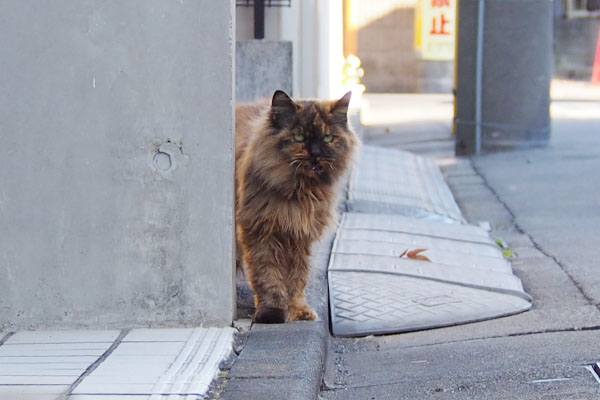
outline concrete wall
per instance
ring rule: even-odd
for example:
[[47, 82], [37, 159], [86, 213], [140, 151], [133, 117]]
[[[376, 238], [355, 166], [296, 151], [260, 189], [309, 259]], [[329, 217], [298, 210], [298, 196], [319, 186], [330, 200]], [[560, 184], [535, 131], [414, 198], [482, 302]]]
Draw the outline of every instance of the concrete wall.
[[368, 92], [411, 92], [434, 93], [448, 93], [452, 92], [454, 73], [454, 61], [433, 61], [423, 60], [415, 48], [415, 14], [418, 2], [414, 0], [387, 0], [375, 2], [368, 0], [355, 0], [348, 3], [348, 7], [352, 7], [351, 16], [347, 22], [354, 25], [353, 27], [346, 26], [346, 31], [354, 31], [356, 36], [356, 54], [361, 60], [365, 75], [362, 81]]
[[[363, 18], [357, 31], [357, 56], [361, 59], [365, 74], [362, 82], [370, 92], [418, 92], [418, 81], [420, 77], [419, 65], [420, 61], [414, 49], [414, 5], [390, 9], [387, 13], [380, 16], [370, 18], [368, 13], [370, 8], [368, 2], [363, 0], [357, 4], [360, 12], [355, 12], [359, 17]], [[390, 6], [396, 6], [393, 2]]]
[[0, 179], [0, 330], [52, 327], [170, 326], [231, 323], [234, 307], [233, 274], [234, 263], [233, 192], [234, 152], [233, 129], [233, 92], [234, 22], [232, 1], [96, 0], [58, 0], [51, 2], [4, 0], [0, 37], [0, 135], [3, 145]]

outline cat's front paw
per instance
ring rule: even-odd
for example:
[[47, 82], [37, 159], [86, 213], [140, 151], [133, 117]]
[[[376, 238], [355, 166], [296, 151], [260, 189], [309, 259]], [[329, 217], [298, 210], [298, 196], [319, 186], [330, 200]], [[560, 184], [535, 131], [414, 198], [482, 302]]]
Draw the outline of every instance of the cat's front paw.
[[315, 321], [319, 318], [316, 313], [312, 307], [308, 306], [297, 308], [291, 308], [288, 318], [289, 321]]
[[257, 323], [271, 324], [278, 323], [285, 323], [285, 312], [280, 308], [269, 307], [265, 307], [257, 310], [253, 320]]

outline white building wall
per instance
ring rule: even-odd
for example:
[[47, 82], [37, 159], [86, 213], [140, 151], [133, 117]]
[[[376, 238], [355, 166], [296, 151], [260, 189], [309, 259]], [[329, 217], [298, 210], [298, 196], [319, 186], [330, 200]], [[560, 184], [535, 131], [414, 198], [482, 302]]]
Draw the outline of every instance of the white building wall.
[[[293, 87], [294, 96], [306, 98], [332, 98], [341, 96], [341, 70], [343, 62], [343, 33], [342, 24], [343, 20], [342, 5], [342, 0], [291, 0], [291, 7], [268, 7], [265, 11], [265, 39], [272, 40], [287, 40], [292, 42], [293, 54]], [[236, 15], [237, 19], [237, 40], [253, 40], [253, 9], [249, 7], [237, 7]]]

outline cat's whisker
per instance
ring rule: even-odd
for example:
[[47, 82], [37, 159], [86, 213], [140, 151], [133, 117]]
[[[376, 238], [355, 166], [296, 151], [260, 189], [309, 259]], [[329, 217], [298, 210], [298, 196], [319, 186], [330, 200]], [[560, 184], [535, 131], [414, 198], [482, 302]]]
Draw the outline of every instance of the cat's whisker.
[[335, 170], [334, 163], [329, 159], [323, 159], [322, 162], [322, 164], [326, 166], [333, 172]]
[[295, 165], [296, 167], [294, 171], [294, 176], [297, 176], [298, 169], [300, 168], [302, 164], [300, 160], [294, 159], [296, 160], [292, 160], [289, 164], [290, 167], [292, 167]]

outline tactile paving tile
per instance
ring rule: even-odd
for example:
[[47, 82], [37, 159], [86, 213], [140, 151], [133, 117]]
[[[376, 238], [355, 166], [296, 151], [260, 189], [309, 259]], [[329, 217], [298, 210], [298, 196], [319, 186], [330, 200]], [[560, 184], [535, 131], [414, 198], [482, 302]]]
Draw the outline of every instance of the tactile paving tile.
[[73, 395], [134, 395], [139, 394], [154, 395], [201, 396], [207, 391], [219, 368], [219, 363], [231, 353], [234, 328], [195, 328], [191, 329], [175, 329], [155, 330], [141, 329], [131, 331], [103, 363], [80, 383], [74, 391]]
[[28, 331], [18, 332], [7, 339], [0, 347], [0, 399], [6, 400], [18, 399], [55, 400], [68, 391], [70, 387], [86, 370], [90, 366], [106, 352], [118, 336], [121, 331], [113, 330], [109, 331]]
[[527, 310], [531, 305], [522, 298], [494, 292], [487, 292], [477, 289], [416, 278], [373, 273], [348, 272], [340, 274], [336, 274], [330, 286], [331, 300], [334, 305], [333, 334], [340, 336], [358, 336], [410, 331], [433, 328], [483, 320], [512, 314]]
[[460, 211], [438, 167], [433, 160], [403, 151], [382, 148], [371, 146], [363, 146], [350, 180], [347, 204], [349, 212], [384, 213], [397, 214], [422, 218], [460, 221], [464, 221]]
[[[355, 336], [409, 331], [432, 328], [482, 320], [519, 313], [531, 307], [530, 298], [523, 290], [520, 280], [512, 274], [510, 264], [503, 258], [500, 250], [489, 238], [486, 232], [478, 227], [410, 218], [394, 215], [344, 213], [333, 247], [328, 271], [332, 328], [334, 335]], [[424, 253], [432, 262], [399, 258], [404, 249], [427, 248]]]
[[[427, 255], [432, 261], [450, 265], [462, 266], [476, 269], [483, 267], [485, 271], [507, 272], [512, 275], [512, 269], [509, 262], [504, 259], [496, 244], [491, 241], [487, 232], [479, 227], [470, 225], [430, 223], [426, 220], [397, 216], [392, 218], [385, 214], [371, 214], [347, 213], [343, 218], [344, 230], [338, 232], [335, 248], [336, 254], [354, 254], [380, 256], [397, 258], [405, 249], [428, 248]], [[483, 246], [472, 246], [473, 243], [485, 244]]]

